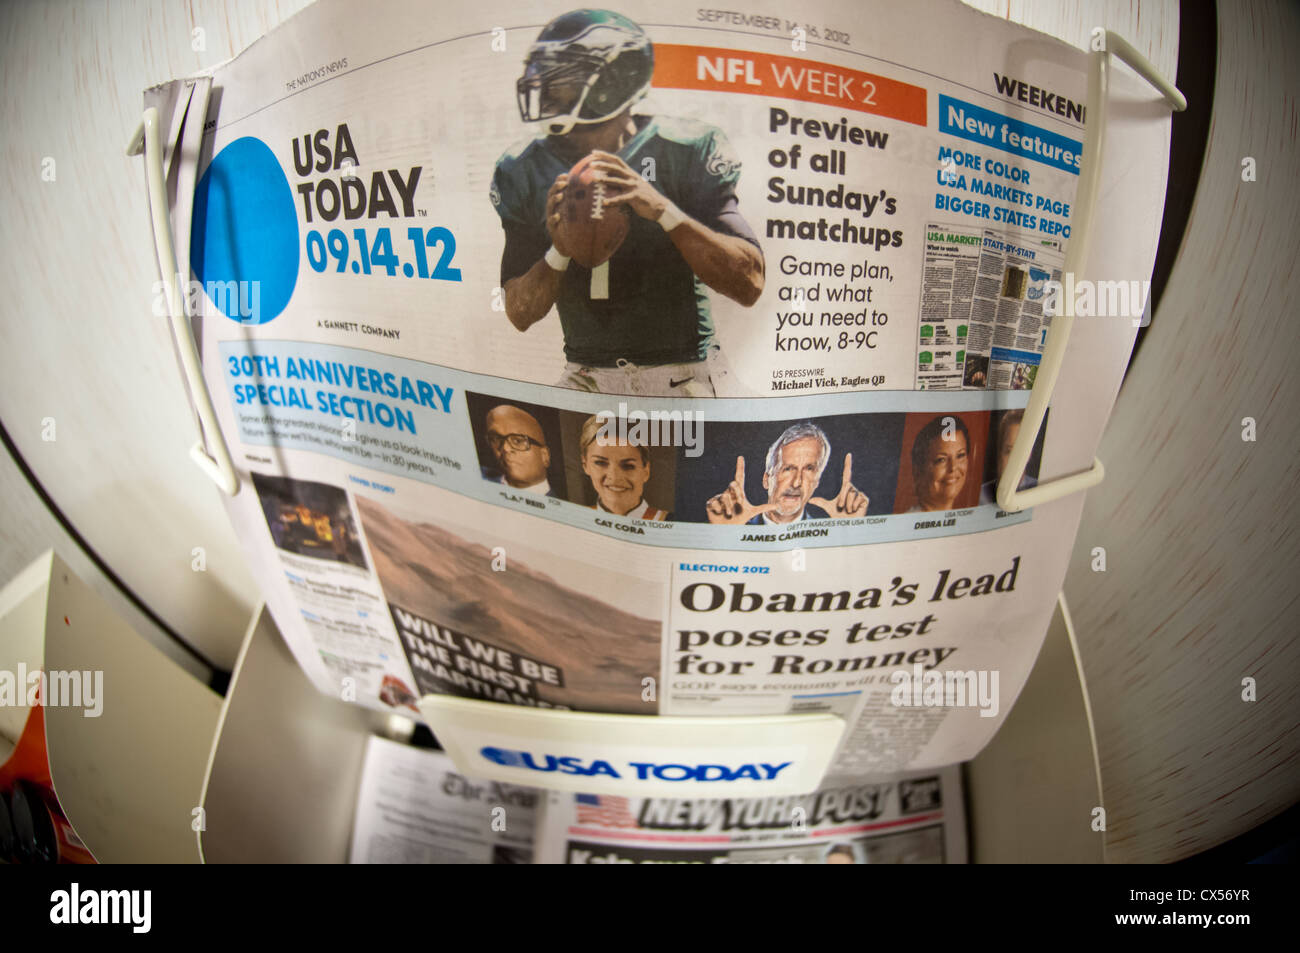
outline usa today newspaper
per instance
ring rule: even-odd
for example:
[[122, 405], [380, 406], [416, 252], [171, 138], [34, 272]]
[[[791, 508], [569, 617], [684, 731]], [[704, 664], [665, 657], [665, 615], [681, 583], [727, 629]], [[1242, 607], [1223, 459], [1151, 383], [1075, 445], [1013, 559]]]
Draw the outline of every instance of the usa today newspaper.
[[[843, 4], [814, 23], [764, 0], [739, 13], [668, 0], [603, 9], [485, 0], [439, 18], [421, 2], [320, 0], [208, 75], [150, 90], [145, 100], [162, 106], [178, 190], [171, 214], [188, 265], [182, 277], [205, 377], [243, 489], [226, 503], [246, 556], [297, 662], [322, 693], [418, 719], [417, 700], [431, 692], [534, 708], [667, 715], [836, 713], [848, 723], [827, 779], [836, 782], [939, 769], [972, 758], [995, 735], [1031, 670], [1056, 603], [1082, 509], [1079, 493], [1017, 514], [1001, 511], [992, 493], [1020, 432], [1053, 315], [1066, 293], [1100, 306], [1075, 328], [1062, 377], [1021, 487], [1088, 469], [1136, 334], [1145, 288], [1089, 289], [1061, 270], [1081, 214], [1074, 208], [1086, 115], [1085, 53], [949, 1]], [[1136, 222], [1152, 219], [1163, 195], [1167, 125], [1119, 122], [1107, 147], [1144, 158], [1115, 186]], [[1149, 273], [1156, 248], [1141, 229], [1105, 229], [1104, 255]]]

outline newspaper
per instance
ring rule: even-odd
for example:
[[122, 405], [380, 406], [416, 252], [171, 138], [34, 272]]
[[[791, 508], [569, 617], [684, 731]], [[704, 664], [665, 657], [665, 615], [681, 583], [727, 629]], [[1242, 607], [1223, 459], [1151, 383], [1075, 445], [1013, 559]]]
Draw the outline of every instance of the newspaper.
[[824, 788], [806, 796], [718, 800], [651, 798], [549, 793], [540, 814], [535, 862], [565, 864], [799, 864], [966, 863], [967, 845], [959, 768], [955, 766], [934, 772], [902, 776], [891, 780]]
[[[427, 692], [517, 705], [670, 716], [834, 711], [848, 723], [831, 779], [935, 768], [972, 758], [997, 730], [1028, 675], [1054, 607], [1080, 514], [1079, 496], [1013, 515], [999, 510], [992, 493], [1019, 428], [1050, 317], [1044, 307], [1071, 237], [1085, 111], [1085, 53], [956, 3], [828, 3], [815, 21], [765, 0], [737, 12], [666, 0], [597, 11], [483, 0], [445, 22], [415, 0], [356, 5], [321, 0], [214, 72], [195, 199], [189, 298], [207, 381], [244, 487], [227, 508], [272, 612], [300, 665], [321, 690], [363, 705], [411, 714]], [[1087, 379], [1064, 377], [1022, 486], [1088, 468], [1135, 334], [1128, 320], [1109, 320], [1070, 345]], [[1145, 223], [1159, 221], [1168, 125], [1129, 123], [1109, 138], [1136, 157], [1108, 187]], [[1149, 275], [1155, 244], [1145, 226], [1107, 235], [1106, 249]]]
[[532, 862], [535, 818], [539, 796], [536, 790], [461, 776], [445, 754], [371, 736], [368, 742], [358, 796], [350, 854], [351, 863], [519, 864]]

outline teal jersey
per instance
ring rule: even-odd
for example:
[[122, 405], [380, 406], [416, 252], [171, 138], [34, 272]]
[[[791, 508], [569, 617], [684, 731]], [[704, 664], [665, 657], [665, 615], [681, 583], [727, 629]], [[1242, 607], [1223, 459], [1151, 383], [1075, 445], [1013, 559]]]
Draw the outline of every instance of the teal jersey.
[[[703, 361], [715, 336], [707, 287], [698, 279], [661, 226], [632, 213], [627, 237], [609, 261], [608, 298], [591, 298], [591, 271], [572, 261], [563, 276], [556, 304], [564, 334], [566, 359], [574, 363], [596, 367], [615, 367], [622, 359], [641, 366]], [[639, 130], [617, 154], [692, 219], [722, 233], [736, 235], [759, 244], [736, 209], [735, 188], [741, 165], [720, 130], [701, 122], [661, 117], [633, 116]], [[566, 173], [574, 164], [557, 156], [544, 136], [507, 151], [497, 162], [490, 196], [507, 236], [501, 271], [502, 284], [528, 271], [549, 249], [551, 242], [545, 226], [546, 195], [557, 176]]]

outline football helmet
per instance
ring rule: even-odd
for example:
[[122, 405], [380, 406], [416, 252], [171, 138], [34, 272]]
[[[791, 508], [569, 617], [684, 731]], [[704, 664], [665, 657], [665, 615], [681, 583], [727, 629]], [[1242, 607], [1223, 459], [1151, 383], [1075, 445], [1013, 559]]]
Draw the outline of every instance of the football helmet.
[[649, 89], [653, 68], [653, 46], [642, 28], [626, 16], [612, 11], [583, 9], [566, 13], [547, 24], [527, 52], [524, 73], [516, 83], [521, 118], [526, 122], [546, 122], [547, 133], [562, 136], [576, 125], [596, 123], [609, 119], [642, 98]]

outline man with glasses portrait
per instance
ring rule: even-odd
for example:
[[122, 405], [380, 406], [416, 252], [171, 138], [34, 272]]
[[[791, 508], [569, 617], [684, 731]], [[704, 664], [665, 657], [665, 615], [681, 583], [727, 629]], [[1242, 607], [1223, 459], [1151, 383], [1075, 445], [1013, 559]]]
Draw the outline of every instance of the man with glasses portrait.
[[520, 491], [547, 496], [559, 495], [551, 488], [548, 474], [551, 458], [542, 426], [533, 415], [513, 405], [504, 404], [491, 409], [486, 416], [484, 432], [487, 444], [497, 465], [495, 470], [483, 467], [482, 474], [485, 478]]

